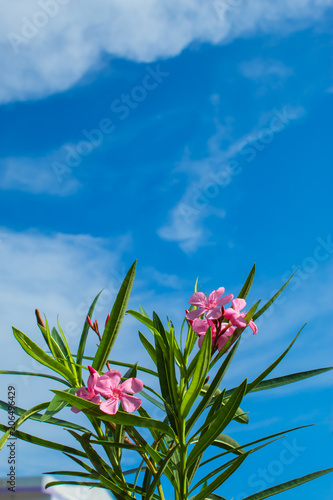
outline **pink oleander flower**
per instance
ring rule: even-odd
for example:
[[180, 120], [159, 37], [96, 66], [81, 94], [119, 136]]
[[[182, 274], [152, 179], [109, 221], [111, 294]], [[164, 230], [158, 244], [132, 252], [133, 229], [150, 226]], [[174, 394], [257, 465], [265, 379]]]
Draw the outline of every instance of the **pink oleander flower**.
[[[224, 314], [224, 318], [229, 319], [235, 327], [244, 328], [247, 326], [247, 322], [245, 319], [246, 312], [240, 312], [246, 305], [246, 300], [239, 298], [235, 298], [237, 299], [232, 300], [232, 304], [233, 308], [229, 308], [225, 310]], [[252, 319], [248, 324], [252, 330], [255, 335], [258, 330], [255, 324]]]
[[133, 377], [121, 383], [121, 373], [117, 370], [110, 370], [99, 378], [96, 385], [95, 390], [107, 399], [100, 404], [100, 409], [104, 412], [110, 414], [114, 414], [118, 411], [119, 403], [120, 401], [124, 411], [129, 412], [133, 412], [141, 406], [141, 399], [140, 399], [131, 395], [142, 390], [143, 386], [143, 382], [140, 380]]
[[[87, 383], [87, 389], [84, 387], [79, 388], [76, 392], [75, 395], [81, 398], [85, 399], [94, 403], [100, 403], [100, 397], [96, 389], [96, 384], [100, 376], [98, 372], [93, 368], [89, 366], [88, 368], [90, 373]], [[75, 407], [72, 407], [71, 410], [75, 413], [82, 411]]]
[[221, 287], [209, 294], [208, 299], [206, 298], [205, 294], [201, 292], [197, 292], [192, 295], [189, 301], [190, 305], [198, 306], [198, 309], [190, 311], [186, 315], [187, 320], [193, 320], [206, 313], [206, 318], [211, 320], [219, 318], [221, 315], [221, 307], [233, 299], [232, 293], [224, 297], [221, 297], [225, 291], [225, 287]]
[[[216, 340], [217, 333], [217, 329], [215, 323], [211, 320], [207, 320], [207, 321], [199, 319], [194, 319], [192, 326], [193, 331], [199, 335], [199, 339], [198, 343], [199, 347], [201, 347], [203, 340], [209, 326], [211, 328], [212, 336], [212, 341], [213, 345]], [[222, 323], [220, 328], [221, 334], [217, 336], [217, 341], [216, 346], [219, 352], [221, 350], [229, 339], [236, 329], [236, 327], [230, 326], [227, 329], [228, 323]]]

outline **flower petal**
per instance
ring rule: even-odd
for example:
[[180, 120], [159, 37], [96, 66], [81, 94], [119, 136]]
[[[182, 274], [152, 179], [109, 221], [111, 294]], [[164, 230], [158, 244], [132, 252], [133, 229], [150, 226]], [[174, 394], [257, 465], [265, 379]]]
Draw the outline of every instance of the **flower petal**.
[[133, 412], [140, 408], [141, 404], [141, 399], [126, 394], [122, 394], [121, 396], [120, 394], [120, 399], [122, 406], [123, 410], [127, 412]]
[[98, 380], [100, 376], [98, 372], [93, 368], [89, 366], [88, 367], [90, 374], [89, 379], [88, 377], [87, 385], [89, 393], [91, 393], [91, 394], [95, 392], [94, 389], [95, 385]]
[[88, 400], [90, 398], [90, 394], [89, 393], [85, 388], [86, 387], [81, 387], [76, 391], [75, 396]]
[[111, 398], [107, 400], [102, 402], [100, 405], [100, 409], [105, 413], [115, 415], [113, 414], [117, 413], [119, 404], [119, 399], [117, 398]]
[[203, 314], [207, 310], [204, 308], [200, 308], [195, 310], [190, 311], [186, 314], [186, 318], [191, 321], [197, 318]]
[[208, 302], [215, 302], [222, 296], [225, 291], [225, 289], [224, 287], [220, 287], [216, 290], [215, 290], [209, 294], [208, 298]]
[[205, 307], [207, 304], [207, 299], [205, 294], [201, 292], [195, 292], [191, 297], [189, 301], [187, 302], [193, 306]]
[[130, 394], [133, 394], [138, 392], [142, 390], [143, 388], [143, 382], [139, 379], [132, 377], [133, 378], [128, 379], [121, 384], [119, 385], [119, 389], [123, 392]]
[[121, 373], [117, 370], [110, 370], [100, 377], [96, 384], [94, 389], [95, 393], [99, 393], [105, 397], [109, 397], [112, 393], [112, 390], [118, 387], [121, 379]]
[[232, 305], [235, 311], [239, 311], [238, 312], [245, 308], [246, 304], [246, 302], [245, 300], [240, 298], [235, 298], [237, 299], [232, 300]]
[[253, 334], [257, 334], [258, 330], [258, 329], [255, 323], [251, 320], [250, 319], [249, 325], [253, 332]]
[[224, 334], [220, 336], [217, 341], [217, 346], [219, 352], [222, 349], [229, 339], [230, 338], [226, 335]]
[[221, 308], [220, 307], [216, 307], [213, 309], [211, 309], [207, 311], [206, 316], [207, 319], [218, 319], [222, 314]]
[[199, 335], [203, 335], [206, 333], [208, 326], [205, 320], [199, 319], [195, 319], [193, 322], [192, 327], [193, 331]]
[[101, 402], [101, 399], [99, 395], [94, 395], [96, 396], [92, 396], [90, 399], [91, 402], [98, 404]]
[[216, 303], [217, 306], [222, 306], [226, 304], [232, 300], [233, 298], [233, 294], [229, 294], [219, 299]]
[[79, 413], [81, 410], [73, 406], [72, 408], [71, 406], [71, 411], [75, 413]]

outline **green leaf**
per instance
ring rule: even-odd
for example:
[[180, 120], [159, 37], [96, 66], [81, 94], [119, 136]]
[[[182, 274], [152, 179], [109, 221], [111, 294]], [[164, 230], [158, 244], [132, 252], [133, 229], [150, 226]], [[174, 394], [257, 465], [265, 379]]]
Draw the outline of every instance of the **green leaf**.
[[65, 380], [58, 377], [52, 376], [53, 375], [42, 374], [31, 372], [16, 371], [0, 370], [0, 374], [15, 375], [34, 376], [52, 379], [71, 387], [71, 384], [70, 384]]
[[[26, 433], [21, 431], [15, 431], [15, 437], [22, 440], [47, 448], [53, 449], [68, 453], [77, 455], [86, 458], [86, 454], [80, 450], [64, 445], [40, 438]], [[7, 432], [10, 428], [1, 424], [0, 425], [0, 430]]]
[[283, 286], [280, 289], [261, 309], [253, 316], [253, 321], [254, 321], [264, 313], [272, 304], [279, 296], [289, 283], [297, 271], [298, 270], [296, 270]]
[[28, 419], [30, 418], [30, 416], [44, 409], [48, 406], [48, 403], [42, 403], [26, 411], [16, 420], [14, 425], [9, 428], [5, 433], [0, 440], [0, 451], [12, 434], [17, 431], [15, 430]]
[[244, 498], [243, 500], [261, 500], [288, 490], [315, 479], [329, 473], [333, 472], [333, 468], [327, 469], [308, 474], [304, 476], [297, 478], [267, 489], [263, 490], [262, 491]]
[[229, 352], [226, 358], [220, 367], [213, 380], [210, 385], [207, 384], [202, 388], [200, 393], [203, 394], [203, 397], [186, 424], [186, 436], [196, 421], [202, 413], [209, 405], [228, 368], [235, 353], [237, 349], [239, 342], [237, 342], [233, 348]]
[[103, 412], [99, 409], [99, 405], [62, 391], [53, 390], [52, 392], [61, 396], [73, 406], [83, 411], [88, 415], [91, 415], [105, 422], [111, 422], [118, 424], [129, 426], [145, 427], [154, 429], [171, 436], [174, 437], [174, 434], [168, 425], [162, 422], [152, 419], [145, 418], [125, 412], [119, 410], [115, 415], [110, 415]]
[[[59, 322], [59, 318], [57, 316], [57, 322], [60, 333], [64, 343], [67, 355], [66, 358], [68, 359], [69, 367], [69, 368], [73, 373], [76, 378], [78, 377], [77, 370], [75, 363], [65, 335], [61, 327]], [[81, 367], [78, 368], [81, 369]]]
[[295, 342], [305, 325], [299, 330], [299, 331], [289, 346], [276, 361], [269, 366], [264, 372], [255, 379], [252, 383], [248, 384], [247, 389], [247, 393], [251, 392], [269, 373], [276, 367], [289, 351]]
[[168, 464], [176, 449], [176, 446], [170, 450], [166, 456], [159, 465], [159, 467], [156, 475], [155, 475], [153, 480], [146, 494], [145, 499], [145, 500], [149, 500], [152, 498], [154, 491], [158, 484], [162, 475]]
[[[110, 365], [113, 365], [125, 367], [130, 367], [134, 366], [133, 363], [128, 363], [122, 362], [115, 360], [108, 359], [107, 361], [108, 361]], [[157, 372], [144, 367], [139, 365], [137, 365], [137, 370], [140, 371], [150, 374], [156, 377], [158, 377], [158, 376]], [[95, 358], [87, 356], [83, 356], [83, 359], [88, 360], [92, 360]]]
[[68, 354], [67, 356], [66, 348], [61, 337], [56, 329], [56, 328], [53, 327], [50, 333], [51, 336], [54, 341], [59, 347], [64, 359], [68, 359]]
[[43, 335], [44, 339], [52, 354], [55, 360], [60, 362], [69, 368], [66, 358], [66, 353], [62, 349], [61, 343], [58, 342], [59, 339], [54, 335], [51, 334], [47, 319], [44, 314], [46, 328], [45, 328], [39, 324], [38, 325]]
[[139, 331], [139, 337], [141, 342], [151, 358], [155, 365], [156, 365], [157, 361], [156, 354], [156, 350], [148, 339]]
[[[62, 409], [69, 404], [65, 400], [57, 395], [51, 400], [44, 414], [41, 419], [42, 422], [45, 422], [49, 420]], [[65, 391], [66, 392], [67, 392], [74, 395], [77, 390], [77, 388], [71, 388]]]
[[[90, 327], [85, 318], [84, 325], [79, 344], [78, 348], [77, 357], [77, 361], [78, 365], [82, 365], [83, 357], [87, 339]], [[103, 290], [101, 290], [94, 299], [90, 307], [87, 315], [88, 315], [91, 319], [97, 302]], [[82, 370], [79, 366], [77, 370], [79, 380], [79, 384], [82, 385]]]
[[98, 476], [98, 474], [91, 474], [83, 472], [73, 471], [49, 471], [44, 474], [53, 475], [65, 475], [72, 476], [83, 477], [89, 479], [96, 479]]
[[207, 499], [205, 500], [226, 500], [225, 498], [219, 495], [215, 494], [211, 494], [205, 498]]
[[254, 280], [255, 272], [256, 265], [254, 264], [246, 280], [244, 285], [241, 290], [237, 296], [237, 298], [241, 298], [246, 299], [247, 296], [252, 286], [253, 280]]
[[[159, 376], [159, 382], [162, 396], [165, 402], [165, 409], [172, 428], [176, 431], [177, 427], [175, 417], [175, 411], [177, 411], [176, 404], [178, 402], [173, 400], [173, 396], [168, 377], [168, 369], [169, 347], [166, 347], [163, 337], [167, 338], [163, 326], [155, 312], [154, 314], [154, 318], [156, 330], [155, 334], [155, 347], [157, 359], [157, 368]], [[161, 332], [163, 332], [163, 336], [162, 336]]]
[[[71, 428], [80, 431], [85, 432], [89, 431], [85, 427], [77, 425], [71, 422], [66, 421], [61, 419], [53, 418], [48, 419], [45, 423], [61, 426], [67, 428]], [[16, 415], [23, 415], [27, 410], [21, 408], [17, 406], [11, 407]], [[42, 421], [44, 415], [39, 413], [35, 413], [29, 417], [29, 419], [38, 421]], [[4, 410], [4, 411], [8, 412], [10, 405], [9, 404], [0, 400], [0, 409]]]
[[[149, 401], [159, 408], [163, 411], [165, 411], [165, 405], [162, 403], [164, 402], [163, 398], [161, 398], [161, 402], [157, 400], [151, 396], [146, 391], [142, 390], [140, 391], [140, 395], [141, 395], [147, 399]], [[153, 391], [152, 388], [151, 390]]]
[[143, 324], [147, 326], [150, 330], [154, 330], [155, 329], [153, 320], [152, 320], [147, 316], [136, 311], [132, 310], [127, 310], [126, 312], [138, 320]]
[[210, 494], [214, 491], [234, 473], [240, 466], [247, 457], [250, 452], [248, 452], [235, 459], [231, 465], [228, 468], [206, 487], [199, 492], [194, 498], [193, 500], [205, 500], [209, 494]]
[[[314, 424], [312, 424], [305, 425], [294, 428], [289, 429], [270, 435], [264, 437], [248, 443], [241, 445], [242, 449], [253, 445], [263, 441], [270, 440], [268, 439], [279, 437], [277, 436], [284, 437], [288, 433], [297, 430], [312, 426]], [[229, 453], [231, 451], [226, 451], [208, 459], [200, 464], [200, 467], [205, 465], [212, 461], [225, 455]], [[211, 444], [215, 445], [215, 441]]]
[[[188, 467], [195, 462], [196, 458], [205, 451], [208, 447], [217, 437], [233, 418], [238, 407], [246, 391], [247, 386], [246, 379], [234, 392], [225, 405], [221, 407], [217, 413], [213, 422], [207, 430], [201, 435], [199, 440], [191, 451], [188, 457]], [[208, 414], [207, 418], [209, 418]]]
[[120, 329], [121, 324], [125, 314], [128, 303], [134, 280], [136, 268], [136, 260], [129, 270], [122, 284], [117, 296], [111, 312], [99, 346], [96, 353], [92, 366], [96, 370], [101, 372], [106, 362], [114, 344]]
[[212, 337], [211, 330], [209, 327], [204, 337], [200, 350], [200, 352], [197, 363], [195, 367], [190, 385], [186, 392], [181, 404], [180, 411], [181, 416], [185, 418], [188, 414], [199, 395], [204, 384], [208, 372], [211, 355], [211, 351]]
[[253, 388], [251, 392], [259, 391], [264, 390], [271, 389], [283, 386], [292, 383], [296, 382], [318, 375], [324, 373], [333, 369], [333, 367], [326, 367], [328, 368], [317, 369], [304, 372], [300, 372], [292, 374], [285, 376], [265, 380], [261, 382], [254, 388]]
[[74, 386], [77, 386], [78, 382], [76, 378], [64, 365], [55, 360], [47, 354], [36, 344], [26, 335], [14, 327], [13, 328], [13, 332], [16, 339], [27, 354], [40, 363], [45, 366], [60, 374]]
[[[222, 448], [238, 455], [245, 453], [245, 451], [240, 444], [235, 441], [234, 439], [229, 436], [224, 434], [220, 434], [213, 442], [212, 445]], [[191, 441], [191, 443], [193, 443], [198, 442], [199, 438], [198, 437]]]

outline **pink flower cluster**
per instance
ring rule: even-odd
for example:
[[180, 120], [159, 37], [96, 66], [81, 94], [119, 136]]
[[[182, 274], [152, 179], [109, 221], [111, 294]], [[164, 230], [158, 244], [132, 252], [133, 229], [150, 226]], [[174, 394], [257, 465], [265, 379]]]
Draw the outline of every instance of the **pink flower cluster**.
[[[121, 383], [121, 373], [117, 370], [111, 370], [100, 376], [98, 372], [93, 368], [89, 366], [90, 375], [87, 382], [87, 389], [84, 387], [79, 388], [74, 395], [100, 405], [100, 408], [103, 412], [114, 415], [118, 410], [120, 401], [124, 411], [129, 412], [135, 412], [141, 405], [141, 399], [131, 395], [142, 390], [143, 386], [143, 382], [136, 378], [132, 377]], [[73, 413], [78, 413], [80, 410], [72, 406]], [[101, 402], [100, 394], [107, 400]]]
[[[186, 311], [186, 317], [192, 327], [193, 331], [199, 335], [199, 347], [201, 347], [204, 337], [209, 327], [210, 327], [212, 335], [212, 352], [222, 349], [237, 328], [244, 328], [249, 325], [255, 335], [257, 332], [257, 327], [251, 319], [248, 324], [245, 318], [246, 312], [241, 312], [246, 305], [246, 300], [239, 298], [234, 299], [232, 294], [222, 297], [225, 291], [225, 287], [221, 287], [209, 294], [208, 299], [203, 292], [197, 292], [192, 295], [189, 301], [191, 305], [197, 306], [197, 309], [190, 311]], [[232, 307], [225, 309], [224, 306], [232, 300]], [[199, 318], [204, 315], [203, 319]]]

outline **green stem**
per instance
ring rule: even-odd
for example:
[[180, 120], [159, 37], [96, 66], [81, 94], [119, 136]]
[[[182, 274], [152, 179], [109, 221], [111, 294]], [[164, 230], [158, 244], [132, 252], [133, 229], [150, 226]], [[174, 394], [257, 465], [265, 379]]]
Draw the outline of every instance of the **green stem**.
[[187, 470], [187, 446], [185, 442], [186, 433], [185, 432], [185, 420], [181, 421], [180, 436], [179, 434], [180, 442], [180, 459], [179, 478], [180, 488], [179, 492], [180, 498], [179, 500], [187, 500], [188, 498]]

